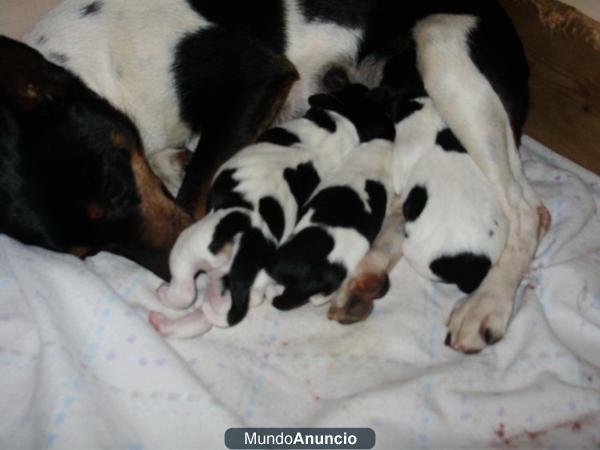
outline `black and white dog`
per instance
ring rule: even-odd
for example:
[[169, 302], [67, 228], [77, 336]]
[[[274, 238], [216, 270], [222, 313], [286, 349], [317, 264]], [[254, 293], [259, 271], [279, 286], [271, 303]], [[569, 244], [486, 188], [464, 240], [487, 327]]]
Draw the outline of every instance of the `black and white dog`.
[[[547, 214], [523, 175], [516, 148], [527, 109], [527, 66], [520, 43], [510, 21], [496, 0], [426, 0], [408, 3], [391, 0], [356, 0], [340, 3], [324, 0], [212, 1], [194, 0], [147, 0], [141, 3], [112, 0], [66, 0], [48, 14], [26, 38], [27, 42], [41, 51], [46, 57], [79, 77], [89, 89], [107, 101], [113, 109], [129, 116], [138, 129], [145, 151], [160, 174], [172, 173], [169, 149], [181, 147], [195, 135], [201, 135], [178, 194], [178, 202], [199, 218], [204, 214], [209, 185], [219, 166], [241, 148], [253, 142], [272, 121], [301, 116], [308, 108], [308, 97], [321, 89], [323, 74], [335, 66], [346, 68], [353, 78], [371, 86], [382, 85], [393, 91], [402, 90], [404, 81], [400, 54], [409, 47], [415, 50], [417, 67], [435, 108], [490, 183], [508, 223], [506, 243], [499, 258], [479, 287], [454, 309], [449, 322], [452, 348], [466, 352], [477, 351], [504, 335], [511, 314], [515, 291], [535, 252], [539, 238], [539, 226]], [[335, 301], [336, 313], [332, 316], [344, 321], [344, 304]], [[28, 81], [37, 93], [41, 88], [33, 75]]]
[[[162, 335], [179, 338], [202, 334], [215, 325], [223, 327], [237, 324], [245, 315], [248, 307], [261, 303], [265, 296], [271, 299], [285, 287], [285, 292], [275, 298], [275, 305], [284, 309], [302, 304], [318, 292], [333, 293], [367, 252], [383, 221], [391, 191], [392, 144], [395, 132], [392, 120], [385, 114], [385, 95], [360, 85], [351, 85], [335, 93], [313, 95], [309, 100], [311, 107], [303, 118], [289, 121], [266, 132], [257, 143], [244, 148], [219, 169], [210, 191], [208, 215], [182, 233], [170, 255], [171, 283], [162, 285], [158, 291], [159, 301], [172, 308], [181, 309], [189, 307], [197, 298], [195, 278], [199, 271], [207, 275], [207, 287], [198, 309], [175, 320], [157, 312], [150, 312], [149, 320]], [[328, 285], [318, 282], [329, 274], [335, 274]]]

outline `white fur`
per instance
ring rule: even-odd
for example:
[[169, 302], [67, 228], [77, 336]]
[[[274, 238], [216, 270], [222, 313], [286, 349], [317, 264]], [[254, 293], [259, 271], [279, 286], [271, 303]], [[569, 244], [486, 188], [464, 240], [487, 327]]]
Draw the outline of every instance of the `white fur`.
[[440, 256], [469, 252], [488, 256], [493, 264], [498, 260], [506, 242], [507, 224], [492, 186], [479, 169], [468, 154], [445, 151], [435, 143], [438, 132], [447, 128], [429, 98], [422, 98], [418, 101], [423, 107], [396, 125], [397, 136], [394, 146], [394, 187], [404, 203], [413, 187], [418, 185], [427, 188], [428, 198], [425, 209], [414, 222], [407, 222], [405, 226], [406, 233], [409, 237], [404, 239], [403, 253], [410, 263], [421, 275], [434, 280], [440, 280], [430, 269], [430, 263]]
[[148, 154], [170, 147], [180, 147], [190, 138], [190, 130], [181, 122], [171, 68], [174, 58], [174, 48], [184, 35], [211, 25], [206, 20], [191, 11], [186, 0], [146, 0], [142, 2], [114, 0], [103, 0], [101, 9], [97, 14], [81, 17], [81, 9], [90, 3], [85, 0], [65, 0], [47, 14], [25, 38], [25, 42], [33, 46], [50, 59], [53, 54], [64, 54], [67, 58], [65, 66], [76, 74], [95, 92], [108, 100], [111, 104], [131, 117], [139, 129], [145, 149]]
[[[296, 222], [298, 206], [284, 177], [284, 170], [288, 168], [295, 169], [299, 164], [311, 162], [322, 177], [340, 166], [347, 153], [354, 150], [358, 144], [358, 135], [352, 123], [339, 114], [329, 111], [336, 124], [336, 131], [332, 133], [303, 118], [294, 120], [280, 126], [297, 135], [300, 141], [289, 148], [274, 144], [263, 142], [246, 147], [225, 163], [215, 175], [215, 180], [223, 170], [235, 169], [234, 178], [239, 183], [236, 189], [254, 206], [253, 211], [238, 208], [222, 209], [210, 212], [207, 216], [184, 231], [177, 241], [170, 255], [171, 283], [162, 285], [157, 292], [160, 301], [169, 307], [179, 309], [189, 307], [196, 299], [194, 278], [199, 270], [207, 271], [208, 283], [206, 297], [197, 310], [190, 313], [194, 321], [185, 316], [175, 319], [170, 319], [159, 313], [149, 317], [156, 329], [167, 337], [188, 337], [206, 332], [210, 328], [207, 323], [222, 327], [228, 326], [227, 315], [231, 305], [230, 292], [223, 295], [220, 279], [228, 273], [237, 250], [237, 238], [233, 247], [213, 256], [208, 247], [212, 241], [215, 229], [224, 217], [236, 209], [251, 218], [252, 226], [260, 229], [264, 236], [275, 244], [277, 240], [259, 214], [258, 205], [261, 198], [269, 196], [275, 199], [283, 208], [285, 220], [282, 242], [292, 233]], [[262, 269], [254, 280], [250, 296], [250, 305], [255, 306], [261, 303], [266, 296], [272, 298], [278, 290], [269, 276]]]
[[[194, 12], [185, 0], [147, 0], [141, 1], [103, 0], [100, 13], [82, 17], [81, 10], [90, 3], [86, 0], [64, 0], [44, 17], [25, 38], [25, 42], [36, 48], [49, 59], [58, 54], [68, 57], [64, 65], [78, 76], [94, 91], [131, 117], [139, 129], [146, 153], [151, 154], [164, 149], [181, 147], [194, 138], [190, 130], [180, 118], [172, 69], [175, 46], [185, 35], [214, 25]], [[295, 0], [285, 0], [288, 48], [285, 54], [299, 70], [300, 76], [280, 113], [279, 123], [300, 116], [308, 109], [307, 99], [318, 89], [318, 77], [326, 67], [337, 61], [346, 61], [355, 57], [362, 33], [333, 24], [305, 20]]]

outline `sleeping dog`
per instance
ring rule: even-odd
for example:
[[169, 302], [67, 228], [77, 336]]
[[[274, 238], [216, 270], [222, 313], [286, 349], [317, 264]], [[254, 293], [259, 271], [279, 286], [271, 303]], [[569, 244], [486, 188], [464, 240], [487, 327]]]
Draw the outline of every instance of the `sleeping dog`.
[[[267, 288], [276, 286], [269, 276], [283, 272], [281, 264], [300, 269], [296, 261], [283, 261], [278, 251], [278, 263], [272, 263], [273, 252], [282, 242], [284, 251], [299, 245], [326, 254], [331, 250], [323, 247], [323, 239], [337, 240], [337, 247], [347, 245], [348, 238], [361, 243], [361, 236], [347, 236], [340, 230], [331, 237], [327, 232], [301, 233], [296, 225], [299, 217], [307, 217], [303, 210], [310, 210], [313, 218], [341, 210], [344, 218], [351, 218], [352, 224], [372, 240], [377, 233], [385, 212], [390, 182], [391, 145], [394, 133], [393, 123], [384, 112], [384, 97], [359, 85], [352, 85], [330, 95], [316, 94], [309, 99], [310, 109], [303, 118], [290, 121], [267, 131], [256, 144], [246, 147], [224, 164], [217, 173], [209, 197], [209, 215], [182, 233], [170, 255], [171, 283], [160, 287], [158, 293], [160, 301], [169, 307], [181, 309], [189, 307], [196, 298], [195, 275], [204, 271], [208, 277], [205, 297], [201, 307], [174, 321], [155, 311], [150, 314], [150, 321], [162, 334], [177, 337], [201, 334], [209, 329], [211, 325], [228, 326], [238, 323], [244, 316], [249, 306], [262, 302]], [[356, 264], [369, 247], [367, 242], [354, 252], [354, 258], [335, 256], [341, 263]], [[365, 182], [371, 211], [365, 211], [362, 201]], [[286, 292], [276, 299], [275, 305], [282, 306], [289, 295], [287, 283]], [[321, 277], [324, 261], [304, 261], [322, 264], [311, 268]], [[304, 274], [297, 282], [308, 284], [317, 280]], [[332, 292], [341, 284], [346, 272], [327, 291]], [[318, 288], [306, 296], [303, 300], [318, 292]], [[353, 191], [354, 184], [359, 188], [358, 194]], [[330, 185], [333, 179], [338, 186]]]
[[[253, 142], [272, 121], [301, 116], [308, 108], [307, 97], [321, 89], [322, 75], [333, 66], [343, 67], [368, 86], [384, 85], [392, 90], [402, 89], [405, 74], [396, 56], [408, 48], [415, 48], [417, 68], [435, 108], [490, 183], [508, 223], [506, 244], [499, 259], [477, 289], [455, 309], [450, 321], [451, 343], [456, 350], [475, 351], [484, 348], [490, 331], [498, 339], [506, 332], [517, 287], [537, 248], [540, 219], [548, 216], [523, 175], [516, 148], [527, 109], [527, 64], [512, 24], [496, 0], [475, 0], [400, 2], [393, 0], [361, 0], [336, 4], [328, 0], [210, 1], [190, 0], [147, 0], [139, 3], [114, 0], [65, 0], [39, 23], [25, 40], [50, 60], [77, 76], [86, 88], [106, 101], [108, 121], [126, 115], [138, 130], [142, 146], [158, 172], [172, 174], [170, 151], [185, 144], [195, 135], [201, 135], [177, 195], [179, 203], [198, 219], [205, 214], [210, 183], [220, 165], [243, 147]], [[345, 322], [349, 313], [343, 299], [363, 296], [363, 292], [338, 296], [334, 317]], [[30, 73], [24, 81], [25, 92], [50, 92]], [[25, 226], [22, 220], [6, 232]], [[374, 269], [389, 265], [391, 258]], [[55, 126], [58, 135], [64, 127]]]

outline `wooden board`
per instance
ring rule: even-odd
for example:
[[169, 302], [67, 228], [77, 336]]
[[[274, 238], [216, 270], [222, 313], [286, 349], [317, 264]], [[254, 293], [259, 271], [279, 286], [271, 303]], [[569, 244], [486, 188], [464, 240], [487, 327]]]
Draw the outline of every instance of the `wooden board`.
[[530, 89], [531, 107], [524, 132], [559, 153], [600, 175], [600, 24], [571, 7], [555, 0], [500, 0], [513, 20], [524, 45], [531, 70]]

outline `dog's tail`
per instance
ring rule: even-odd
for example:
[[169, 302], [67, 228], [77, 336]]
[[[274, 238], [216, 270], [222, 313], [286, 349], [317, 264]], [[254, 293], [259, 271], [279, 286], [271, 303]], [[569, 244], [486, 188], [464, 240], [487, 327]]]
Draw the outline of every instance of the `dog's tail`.
[[229, 276], [229, 288], [231, 296], [231, 308], [228, 313], [227, 320], [230, 326], [237, 324], [244, 318], [248, 310], [250, 299], [250, 292], [257, 275], [266, 266], [269, 259], [272, 255], [275, 247], [273, 243], [266, 238], [261, 231], [255, 228], [251, 228], [242, 235], [239, 245], [239, 248], [232, 264]]

